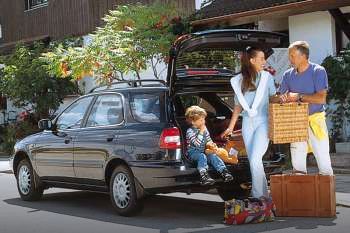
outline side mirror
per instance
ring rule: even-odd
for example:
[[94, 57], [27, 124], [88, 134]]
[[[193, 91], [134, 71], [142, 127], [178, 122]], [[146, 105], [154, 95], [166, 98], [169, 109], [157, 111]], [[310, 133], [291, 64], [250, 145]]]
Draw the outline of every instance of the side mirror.
[[51, 120], [47, 119], [43, 119], [39, 121], [38, 124], [39, 129], [44, 130], [48, 130], [52, 129], [52, 124]]

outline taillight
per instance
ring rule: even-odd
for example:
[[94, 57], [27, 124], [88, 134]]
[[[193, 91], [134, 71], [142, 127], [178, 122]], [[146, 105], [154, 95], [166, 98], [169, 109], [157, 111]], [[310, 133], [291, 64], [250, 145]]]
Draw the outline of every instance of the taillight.
[[174, 127], [172, 128], [167, 128], [162, 131], [160, 139], [160, 148], [163, 149], [176, 149], [181, 148], [181, 143], [180, 132], [178, 128]]

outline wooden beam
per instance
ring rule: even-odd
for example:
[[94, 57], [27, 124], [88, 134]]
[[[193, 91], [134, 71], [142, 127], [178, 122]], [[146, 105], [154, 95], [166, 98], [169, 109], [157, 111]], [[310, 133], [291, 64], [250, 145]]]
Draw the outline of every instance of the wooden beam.
[[342, 31], [338, 25], [336, 23], [335, 27], [336, 39], [336, 54], [338, 55], [342, 49], [343, 48], [342, 37]]
[[17, 41], [6, 43], [0, 43], [0, 55], [3, 55], [8, 54], [14, 49], [16, 45], [20, 43], [21, 44], [27, 44], [25, 45], [31, 44], [36, 41], [41, 41], [45, 43], [50, 41], [50, 37], [48, 35], [44, 35], [42, 36], [38, 36], [25, 39], [24, 39]]
[[348, 38], [349, 40], [350, 38], [350, 23], [349, 23], [347, 18], [344, 15], [339, 8], [335, 8], [337, 9], [330, 9], [329, 12], [332, 16], [334, 19], [336, 24], [344, 33]]
[[[318, 11], [326, 11], [329, 9], [341, 7], [348, 6], [350, 5], [350, 0], [304, 0], [290, 3], [251, 10], [234, 13], [229, 13], [225, 15], [220, 15], [213, 17], [194, 20], [191, 23], [192, 26], [203, 25], [211, 25], [216, 24], [223, 21], [245, 21], [242, 23], [248, 23], [257, 19], [259, 20], [267, 18], [272, 19], [276, 19], [289, 16], [313, 12]], [[244, 20], [248, 18], [248, 21]]]
[[14, 46], [17, 44], [22, 43], [20, 44], [25, 44], [32, 43], [32, 42], [41, 40], [41, 41], [45, 40], [49, 40], [50, 37], [48, 35], [44, 35], [42, 36], [38, 36], [24, 39], [17, 41], [6, 43], [0, 44], [0, 48], [2, 48]]

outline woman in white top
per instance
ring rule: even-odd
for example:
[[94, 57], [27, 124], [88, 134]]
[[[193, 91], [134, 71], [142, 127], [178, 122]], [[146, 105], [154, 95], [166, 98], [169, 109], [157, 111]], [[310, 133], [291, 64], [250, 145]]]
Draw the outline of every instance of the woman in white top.
[[262, 158], [266, 152], [269, 144], [268, 133], [268, 111], [269, 97], [276, 94], [276, 90], [273, 78], [268, 71], [264, 71], [264, 67], [266, 63], [265, 55], [261, 48], [248, 47], [242, 54], [241, 59], [241, 73], [231, 79], [231, 84], [235, 94], [235, 106], [229, 126], [222, 135], [222, 137], [231, 134], [233, 130], [239, 115], [242, 111], [243, 120], [242, 127], [242, 134], [248, 156], [252, 178], [252, 196], [258, 198], [263, 197], [269, 197], [268, 193], [266, 176], [263, 165]]

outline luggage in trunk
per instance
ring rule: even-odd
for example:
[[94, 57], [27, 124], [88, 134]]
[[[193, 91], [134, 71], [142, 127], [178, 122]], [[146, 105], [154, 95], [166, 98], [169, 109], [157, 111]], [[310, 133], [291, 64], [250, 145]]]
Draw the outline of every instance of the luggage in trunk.
[[270, 181], [271, 195], [276, 206], [276, 216], [288, 216], [323, 217], [334, 217], [336, 213], [335, 180], [335, 176], [311, 175], [284, 174], [280, 175], [274, 175], [270, 176]]
[[230, 152], [230, 150], [234, 149], [238, 152], [238, 156], [247, 156], [246, 151], [242, 135], [241, 130], [238, 130], [234, 132], [234, 134], [229, 137], [228, 140], [225, 145], [225, 149], [229, 152]]

